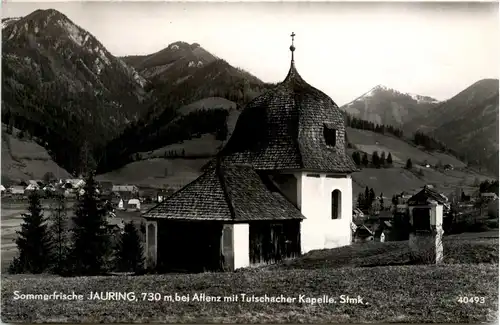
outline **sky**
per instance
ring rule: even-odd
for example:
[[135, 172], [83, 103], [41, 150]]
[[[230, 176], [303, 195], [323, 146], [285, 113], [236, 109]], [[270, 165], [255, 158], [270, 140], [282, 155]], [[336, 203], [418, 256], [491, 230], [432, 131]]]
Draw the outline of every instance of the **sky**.
[[291, 32], [295, 33], [295, 62], [297, 70], [308, 83], [326, 93], [339, 105], [345, 104], [380, 84], [404, 92], [430, 96], [442, 101], [450, 98], [480, 79], [500, 77], [499, 52], [500, 29], [498, 3], [451, 3], [371, 2], [362, 3], [336, 2], [328, 3], [314, 2], [224, 3], [121, 2], [95, 1], [91, 2], [69, 1], [63, 2], [2, 2], [2, 18], [24, 16], [35, 10], [52, 8], [61, 11], [76, 24], [90, 32], [115, 56], [154, 53], [177, 41], [200, 44], [204, 49], [238, 67], [246, 70], [266, 82], [278, 82], [284, 79], [290, 66]]

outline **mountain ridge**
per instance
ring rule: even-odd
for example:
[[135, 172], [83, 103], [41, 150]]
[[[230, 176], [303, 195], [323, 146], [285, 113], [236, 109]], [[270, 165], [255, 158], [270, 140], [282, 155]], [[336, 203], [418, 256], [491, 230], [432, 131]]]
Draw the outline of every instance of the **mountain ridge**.
[[490, 170], [498, 175], [498, 163], [499, 143], [498, 139], [499, 129], [499, 79], [488, 78], [479, 80], [448, 100], [444, 101], [424, 118], [412, 121], [406, 128], [425, 131], [454, 150], [462, 153], [469, 162], [485, 166]]
[[404, 93], [392, 88], [382, 85], [377, 85], [348, 103], [342, 106], [341, 109], [359, 118], [381, 125], [391, 125], [396, 127], [400, 127], [410, 120], [423, 115], [429, 110], [436, 106], [439, 101], [431, 97], [409, 93]]
[[419, 100], [425, 102], [432, 103], [436, 103], [440, 102], [440, 101], [436, 99], [429, 96], [421, 95], [416, 94], [411, 92], [403, 92], [391, 87], [386, 86], [382, 84], [378, 84], [370, 89], [370, 90], [357, 97], [351, 101], [341, 106], [348, 106], [352, 103], [364, 97], [372, 95], [374, 92], [379, 91], [388, 91], [412, 97], [414, 100], [419, 101]]
[[133, 69], [107, 51], [103, 44], [90, 33], [72, 22], [67, 16], [53, 9], [35, 11], [6, 25], [2, 30], [2, 119], [7, 124], [19, 128], [40, 140], [42, 145], [46, 145], [56, 161], [69, 171], [76, 172], [82, 168], [82, 148], [88, 145], [90, 151], [117, 135], [123, 127], [137, 118], [149, 96], [145, 90], [145, 80]]
[[[115, 57], [89, 32], [78, 26], [57, 10], [37, 10], [19, 19], [2, 18], [2, 41], [5, 51], [2, 66], [3, 88], [6, 111], [2, 110], [2, 117], [7, 124], [27, 130], [47, 148], [57, 163], [72, 172], [77, 171], [81, 163], [97, 166], [98, 171], [105, 172], [128, 163], [137, 152], [152, 150], [184, 141], [189, 141], [205, 134], [225, 138], [232, 132], [227, 128], [237, 117], [241, 108], [252, 99], [274, 86], [212, 54], [198, 43], [174, 42], [159, 51], [146, 55]], [[409, 129], [407, 121], [422, 120], [443, 103], [431, 97], [406, 93], [381, 85], [377, 85], [342, 107], [344, 111], [376, 124], [395, 125]], [[81, 151], [90, 147], [93, 162], [81, 162], [88, 154]], [[46, 126], [38, 121], [47, 121]]]

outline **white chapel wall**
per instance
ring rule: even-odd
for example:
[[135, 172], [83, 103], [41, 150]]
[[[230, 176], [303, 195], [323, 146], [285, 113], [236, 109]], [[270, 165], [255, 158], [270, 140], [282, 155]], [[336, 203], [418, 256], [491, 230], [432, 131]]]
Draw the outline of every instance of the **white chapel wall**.
[[[351, 244], [352, 198], [352, 179], [348, 176], [335, 176], [329, 177], [325, 174], [320, 174], [319, 177], [309, 176], [312, 173], [302, 173], [299, 189], [300, 189], [301, 212], [307, 219], [302, 221], [301, 226], [301, 241], [302, 253], [317, 249], [332, 248], [343, 246]], [[341, 219], [332, 219], [332, 192], [336, 189], [340, 190], [341, 194]]]
[[249, 224], [234, 224], [233, 229], [233, 240], [234, 262], [234, 269], [246, 267], [250, 266], [249, 238]]

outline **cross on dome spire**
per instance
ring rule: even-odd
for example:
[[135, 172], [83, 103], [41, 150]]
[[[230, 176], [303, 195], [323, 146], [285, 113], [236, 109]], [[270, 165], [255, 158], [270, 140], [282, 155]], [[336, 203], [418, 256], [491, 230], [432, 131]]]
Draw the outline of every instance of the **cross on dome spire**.
[[295, 49], [294, 42], [294, 38], [296, 35], [293, 31], [291, 35], [290, 35], [292, 39], [292, 45], [290, 46], [290, 50], [292, 53], [292, 64], [294, 61], [294, 53]]

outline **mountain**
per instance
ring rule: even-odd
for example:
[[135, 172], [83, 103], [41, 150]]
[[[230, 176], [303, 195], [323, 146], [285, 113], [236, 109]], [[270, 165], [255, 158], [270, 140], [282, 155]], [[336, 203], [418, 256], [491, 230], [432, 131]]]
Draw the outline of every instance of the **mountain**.
[[174, 83], [179, 82], [182, 78], [203, 66], [219, 59], [204, 49], [197, 43], [190, 44], [180, 41], [171, 44], [167, 47], [155, 53], [148, 55], [127, 56], [122, 58], [123, 61], [132, 66], [144, 77], [150, 80], [157, 81], [164, 81]]
[[194, 138], [203, 134], [212, 134], [223, 140], [228, 136], [227, 124], [234, 122], [234, 114], [240, 107], [272, 86], [243, 70], [232, 66], [227, 62], [209, 53], [198, 44], [190, 44], [183, 42], [175, 42], [159, 52], [144, 56], [129, 56], [122, 59], [135, 67], [151, 83], [148, 88], [155, 97], [155, 101], [144, 116], [136, 122], [131, 124], [119, 137], [111, 141], [102, 152], [98, 172], [107, 172], [120, 167], [131, 161], [137, 152], [157, 149], [165, 146]]
[[13, 23], [21, 19], [23, 17], [13, 17], [9, 18], [3, 18], [1, 22], [2, 24], [2, 29], [6, 27], [12, 23]]
[[185, 42], [179, 41], [170, 44], [165, 48], [153, 54], [140, 56], [127, 56], [121, 58], [132, 66], [146, 79], [151, 83], [149, 88], [156, 96], [158, 102], [156, 106], [165, 106], [165, 101], [182, 106], [207, 97], [222, 97], [241, 104], [245, 103], [269, 87], [258, 78], [243, 70], [232, 66], [227, 62], [210, 53], [197, 43], [189, 44]]
[[438, 101], [431, 97], [400, 92], [382, 85], [378, 85], [351, 102], [343, 106], [342, 109], [354, 116], [362, 119], [368, 121], [378, 124], [390, 125], [398, 127], [420, 116], [424, 115], [430, 110], [437, 105]]
[[[25, 17], [2, 20], [2, 116], [3, 122], [27, 132], [46, 148], [54, 160], [71, 172], [75, 172], [82, 168], [82, 157], [91, 155], [94, 151], [119, 134], [127, 124], [138, 119], [145, 107], [150, 95], [144, 89], [147, 83], [135, 70], [120, 59], [114, 56], [89, 32], [78, 26], [62, 13], [52, 9], [35, 11]], [[82, 153], [82, 148], [86, 148], [87, 153]]]
[[463, 155], [468, 162], [481, 165], [498, 175], [498, 165], [499, 143], [498, 139], [499, 129], [499, 79], [484, 79], [475, 83], [450, 99], [441, 103], [431, 111], [423, 117], [410, 121], [404, 128], [408, 130], [418, 130], [425, 133], [430, 134], [450, 148]]

